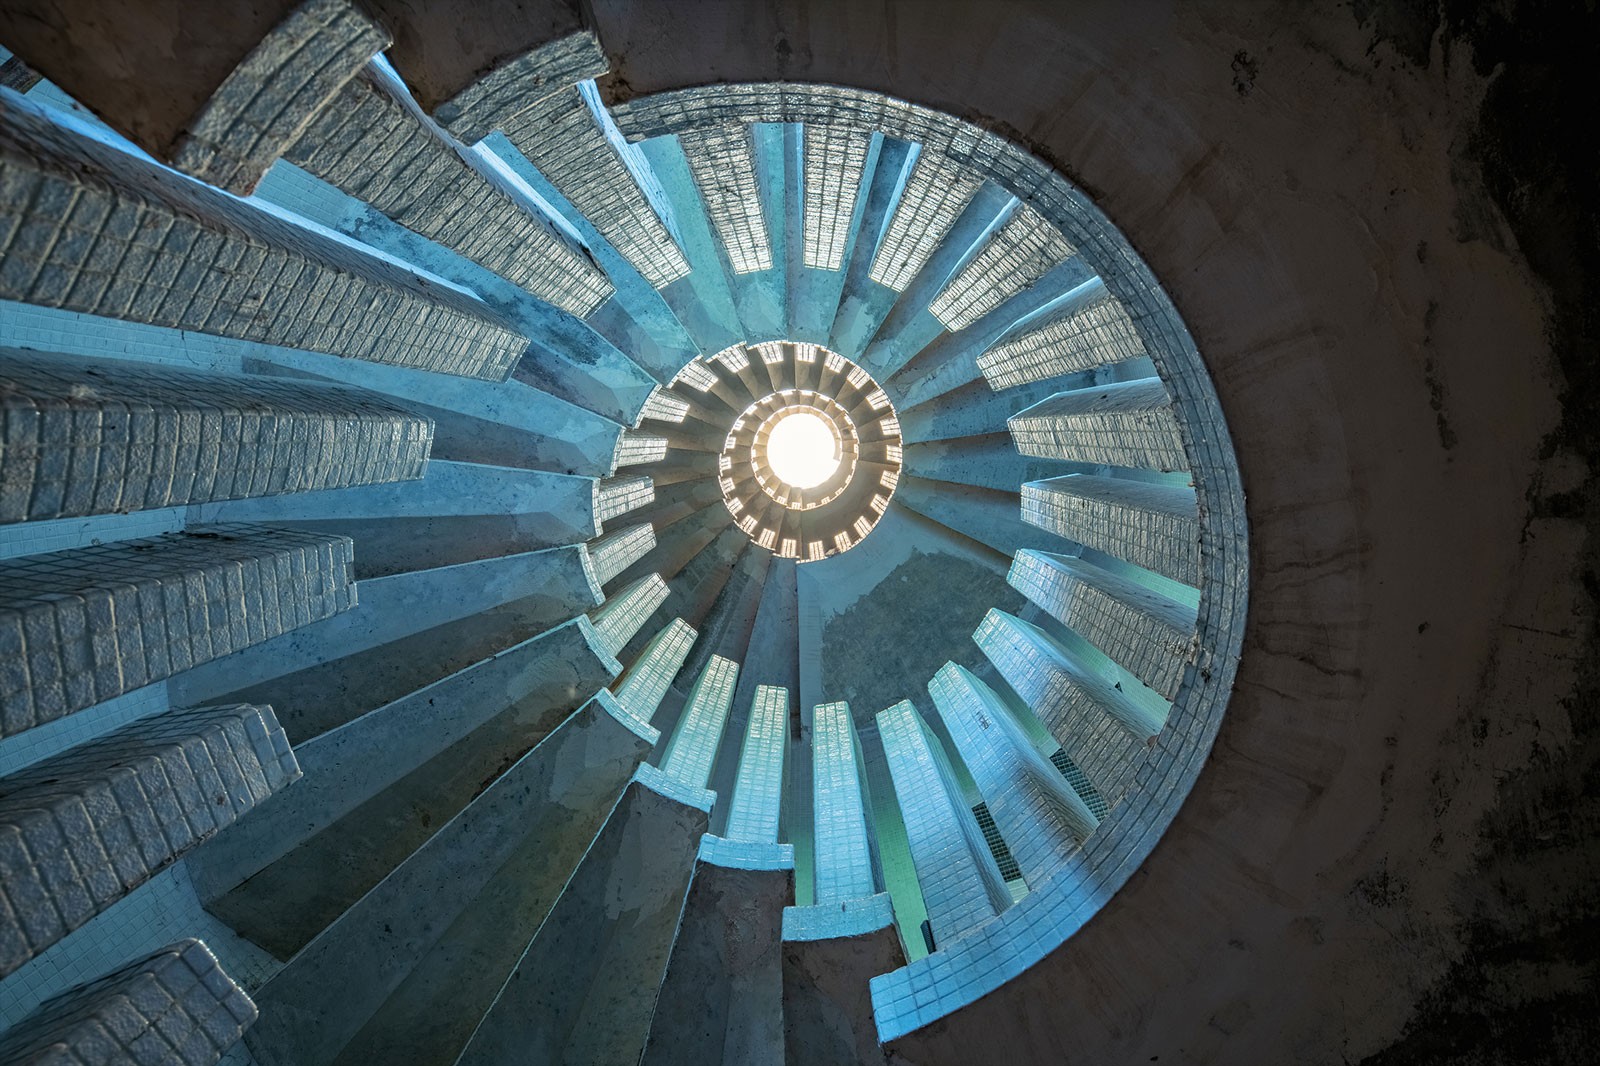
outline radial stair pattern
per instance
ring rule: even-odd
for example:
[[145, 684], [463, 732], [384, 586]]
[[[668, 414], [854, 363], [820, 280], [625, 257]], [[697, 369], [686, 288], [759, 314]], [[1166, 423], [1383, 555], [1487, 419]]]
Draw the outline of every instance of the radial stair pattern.
[[[790, 83], [727, 85], [612, 101], [597, 82], [610, 61], [576, 6], [555, 1], [464, 65], [423, 48], [440, 4], [269, 3], [227, 27], [161, 108], [110, 90], [109, 56], [69, 56], [25, 27], [11, 30], [0, 132], [0, 1059], [253, 1066], [884, 1063], [885, 1044], [997, 989], [1079, 929], [1150, 851], [1200, 769], [1223, 712], [1242, 633], [1247, 565], [1241, 489], [1225, 426], [1195, 346], [1152, 275], [1084, 194], [1017, 145], [945, 115], [865, 91]], [[141, 45], [115, 61], [153, 72], [162, 59]]]

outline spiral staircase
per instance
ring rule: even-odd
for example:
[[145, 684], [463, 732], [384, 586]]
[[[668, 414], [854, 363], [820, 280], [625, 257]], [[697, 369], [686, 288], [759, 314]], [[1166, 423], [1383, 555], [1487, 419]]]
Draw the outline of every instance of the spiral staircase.
[[[404, 68], [419, 27], [331, 0], [307, 0], [261, 37], [174, 141], [149, 136], [16, 41], [0, 100], [1, 647], [0, 820], [0, 1057], [9, 1062], [462, 1063], [884, 1062], [884, 1044], [994, 991], [1061, 944], [1129, 877], [1180, 805], [1218, 729], [1242, 635], [1246, 572], [1242, 493], [1220, 410], [1195, 347], [1153, 276], [1082, 192], [1000, 135], [875, 93], [801, 84], [723, 85], [606, 103], [603, 41], [571, 24], [447, 94]], [[800, 409], [831, 426], [838, 468], [818, 486], [789, 486], [767, 460], [774, 423]]]

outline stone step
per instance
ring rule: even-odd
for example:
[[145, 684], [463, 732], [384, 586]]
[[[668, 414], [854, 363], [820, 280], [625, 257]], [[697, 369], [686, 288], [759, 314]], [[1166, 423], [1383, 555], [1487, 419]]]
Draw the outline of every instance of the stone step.
[[[54, 19], [22, 18], [7, 36], [7, 45], [87, 108], [153, 156], [183, 172], [241, 195], [248, 194], [270, 165], [374, 55], [390, 45], [390, 34], [356, 4], [341, 0], [271, 0], [225, 18], [194, 20], [178, 9], [104, 12], [91, 2], [64, 4]], [[175, 62], [172, 41], [186, 42], [182, 62]]]
[[643, 1053], [640, 1066], [693, 1063], [709, 1066], [780, 1062], [784, 1056], [782, 917], [793, 892], [793, 850], [790, 845], [736, 842], [709, 835], [702, 838]]
[[0, 135], [0, 168], [8, 177], [0, 210], [6, 266], [0, 274], [0, 298], [491, 381], [504, 380], [527, 347], [525, 339], [501, 324], [482, 302], [464, 292], [427, 283], [413, 271], [196, 182], [174, 181], [167, 170], [112, 146], [25, 100], [8, 92]]
[[1071, 302], [1027, 328], [1011, 335], [978, 358], [978, 366], [990, 386], [997, 391], [1083, 372], [1111, 364], [1147, 357], [1148, 353], [1124, 307], [1098, 283], [1084, 293], [1085, 298]]
[[[617, 794], [657, 738], [654, 731], [638, 724], [602, 693], [497, 776], [460, 811], [310, 942], [256, 995], [263, 1016], [246, 1040], [261, 1066], [312, 1066], [334, 1062], [413, 1061], [449, 1063], [536, 930], [563, 924], [559, 903], [575, 895], [567, 876], [577, 883], [605, 845]], [[572, 972], [604, 954], [588, 942], [560, 957], [560, 965], [535, 970], [563, 990], [576, 984]], [[640, 847], [656, 846], [662, 838], [652, 831], [637, 842]], [[603, 911], [607, 902], [598, 895], [582, 904]], [[611, 893], [638, 891], [625, 879]], [[571, 930], [580, 936], [593, 935], [593, 925]], [[679, 863], [686, 877], [687, 855]]]
[[701, 197], [706, 214], [719, 240], [727, 266], [735, 276], [772, 270], [774, 263], [773, 235], [769, 232], [768, 215], [782, 215], [764, 207], [762, 181], [757, 175], [756, 142], [759, 135], [753, 127], [738, 125], [703, 127], [679, 136], [679, 143]]
[[650, 553], [657, 543], [654, 527], [647, 521], [608, 531], [605, 535], [590, 542], [587, 546], [598, 583], [604, 586]]
[[729, 802], [715, 813], [721, 828], [720, 835], [730, 841], [769, 844], [777, 844], [782, 811], [791, 699], [791, 691], [781, 686], [757, 685], [750, 703]]
[[828, 345], [847, 284], [854, 251], [870, 215], [869, 198], [881, 153], [882, 139], [862, 130], [817, 125], [800, 127], [801, 153], [799, 186], [794, 192], [801, 216], [798, 236], [800, 268], [791, 270], [789, 318], [792, 339]]
[[1017, 552], [1007, 579], [1012, 586], [1167, 699], [1174, 699], [1196, 645], [1196, 608], [1171, 599], [1121, 575], [1079, 558], [1024, 549]]
[[975, 929], [1009, 907], [1012, 900], [980, 830], [955, 786], [943, 748], [908, 700], [878, 713], [876, 718], [934, 940], [934, 948]]
[[1020, 287], [993, 304], [985, 301], [978, 316], [958, 331], [938, 336], [894, 375], [891, 384], [898, 404], [908, 410], [982, 379], [978, 363], [980, 356], [1013, 330], [1087, 284], [1094, 276], [1091, 267], [1081, 259], [1072, 255]]
[[[871, 271], [881, 238], [917, 152], [908, 142], [888, 138], [874, 139], [878, 155], [858, 194], [860, 215], [855, 239], [843, 270], [844, 279], [836, 301], [832, 303], [829, 336], [817, 339], [828, 348], [857, 362], [900, 295], [896, 290], [872, 278]], [[808, 122], [805, 128], [805, 136], [824, 128]]]
[[952, 333], [967, 328], [1012, 296], [1019, 294], [1077, 252], [1066, 238], [1028, 205], [1019, 202], [973, 257], [930, 302], [929, 310]]
[[601, 480], [595, 484], [595, 513], [602, 526], [650, 504], [655, 498], [654, 480], [646, 475], [630, 474]]
[[812, 898], [819, 907], [872, 897], [880, 888], [875, 874], [868, 817], [868, 807], [861, 777], [861, 757], [848, 703], [839, 701], [813, 707], [810, 744], [814, 889]]
[[1013, 414], [1006, 423], [1019, 454], [1122, 467], [1169, 471], [1187, 471], [1187, 457], [1171, 399], [1163, 383], [1155, 377], [1060, 392]]
[[1093, 475], [1069, 475], [1024, 484], [1021, 491], [1023, 520], [1038, 527], [1194, 587], [1200, 584], [1200, 523], [1194, 488]]
[[542, 926], [508, 978], [459, 1059], [459, 1066], [497, 1066], [518, 1060], [555, 1064], [636, 1062], [642, 1052], [699, 845], [714, 794], [678, 784], [650, 766], [641, 766]]
[[[689, 267], [680, 249], [637, 184], [627, 162], [607, 138], [607, 132], [578, 88], [564, 88], [527, 107], [495, 116], [497, 128], [599, 231], [658, 290], [687, 274]], [[484, 116], [473, 116], [471, 122], [487, 121]]]
[[357, 602], [351, 578], [351, 543], [344, 538], [251, 526], [221, 526], [10, 560], [0, 566], [0, 736], [11, 736], [130, 691], [347, 612]]
[[1029, 886], [1041, 886], [1097, 827], [1099, 821], [1054, 765], [1035, 748], [1005, 701], [971, 672], [954, 663], [946, 663], [928, 684], [929, 693], [962, 759], [974, 779], [994, 823]]
[[0, 1038], [0, 1060], [19, 1066], [52, 1066], [59, 1063], [92, 1063], [119, 1066], [148, 1063], [173, 1064], [177, 1066], [215, 1066], [258, 1016], [253, 1001], [223, 970], [203, 942], [188, 938], [125, 966], [100, 979], [52, 999]]
[[624, 650], [668, 597], [669, 588], [659, 575], [651, 573], [613, 592], [598, 609], [591, 612], [589, 616], [597, 631], [602, 646], [613, 656], [621, 657]]
[[949, 160], [925, 147], [918, 156], [889, 227], [879, 245], [870, 277], [901, 293], [871, 339], [858, 363], [881, 382], [888, 380], [947, 329], [929, 309], [931, 301], [968, 262], [1015, 201], [1010, 194], [991, 184], [980, 185], [968, 175], [958, 175]]
[[649, 724], [669, 687], [678, 675], [698, 635], [694, 628], [681, 619], [673, 619], [669, 624], [659, 630], [612, 687], [616, 700], [624, 710], [642, 723]]
[[[728, 641], [722, 654], [742, 664], [722, 750], [711, 779], [711, 787], [719, 796], [732, 797], [739, 769], [739, 756], [759, 687], [774, 686], [792, 694], [799, 691], [798, 655], [799, 605], [796, 564], [793, 560], [773, 558], [762, 586], [754, 620], [741, 641]], [[718, 833], [728, 835], [720, 824], [729, 814], [727, 802], [715, 813]]]
[[667, 742], [660, 748], [659, 767], [666, 776], [694, 788], [703, 789], [708, 785], [721, 748], [725, 728], [737, 685], [740, 664], [719, 655], [712, 655], [689, 689], [684, 705]]
[[0, 977], [4, 977], [112, 905], [180, 856], [216, 834], [302, 775], [270, 707], [240, 705], [171, 712], [143, 719], [88, 743], [50, 757], [0, 781]]
[[611, 296], [614, 287], [589, 257], [545, 220], [520, 206], [455, 150], [450, 141], [408, 105], [404, 87], [372, 64], [349, 82], [285, 152], [284, 159], [373, 207], [398, 224], [447, 247], [503, 277], [542, 300], [581, 319]]
[[0, 417], [4, 426], [4, 452], [0, 454], [0, 523], [119, 513], [188, 504], [412, 480], [424, 476], [434, 431], [431, 422], [371, 393], [279, 380], [204, 375], [123, 362], [89, 362], [77, 357], [5, 350], [0, 351]]
[[991, 609], [973, 638], [1010, 686], [1089, 777], [1109, 804], [1115, 804], [1130, 784], [1164, 722], [1164, 715], [1096, 671], [1050, 634], [1004, 612]]

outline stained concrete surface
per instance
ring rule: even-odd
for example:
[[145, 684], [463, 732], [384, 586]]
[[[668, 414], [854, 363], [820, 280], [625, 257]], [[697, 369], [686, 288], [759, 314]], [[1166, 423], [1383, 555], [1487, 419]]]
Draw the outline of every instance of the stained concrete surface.
[[783, 908], [793, 897], [793, 869], [742, 869], [702, 861], [697, 860], [652, 1020], [649, 1037], [640, 1060], [642, 1066], [683, 1063], [701, 1066], [774, 1063], [783, 1057], [784, 1027], [782, 1009], [781, 937]]
[[1596, 915], [1595, 707], [1596, 481], [1596, 145], [1575, 131], [1596, 89], [1596, 13], [1534, 2], [1307, 5], [995, 2], [697, 4], [594, 0], [596, 23], [616, 68], [605, 89], [612, 99], [712, 81], [791, 79], [862, 86], [956, 113], [1024, 142], [1091, 193], [1166, 284], [1212, 370], [1240, 458], [1252, 527], [1251, 617], [1234, 697], [1215, 750], [1187, 804], [1143, 868], [1081, 933], [1003, 990], [895, 1043], [894, 1062], [1589, 1062], [1600, 1052], [1593, 938]]

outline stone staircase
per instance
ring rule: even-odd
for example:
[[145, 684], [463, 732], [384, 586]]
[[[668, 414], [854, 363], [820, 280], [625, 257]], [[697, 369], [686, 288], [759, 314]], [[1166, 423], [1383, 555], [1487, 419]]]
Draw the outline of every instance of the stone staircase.
[[[8, 26], [0, 42], [43, 77], [24, 93], [0, 87], [0, 1011], [0, 1054], [8, 1061], [360, 1064], [884, 1062], [884, 1044], [992, 990], [1063, 941], [1132, 872], [1197, 774], [1226, 697], [1243, 620], [1244, 544], [1237, 471], [1202, 368], [1164, 295], [1081, 195], [994, 135], [877, 95], [798, 85], [711, 88], [606, 106], [594, 85], [607, 57], [573, 4], [486, 5], [500, 33], [441, 51], [439, 5], [304, 0], [201, 26], [206, 61], [174, 73], [150, 46], [162, 27], [129, 23], [120, 63]], [[1018, 602], [968, 604], [976, 650], [917, 673], [903, 647], [864, 648], [898, 690], [878, 707], [827, 698], [820, 582], [855, 582], [868, 600], [912, 539], [979, 559]], [[833, 405], [851, 428], [850, 471], [808, 495], [788, 493], [751, 460], [763, 422], [793, 396]]]

